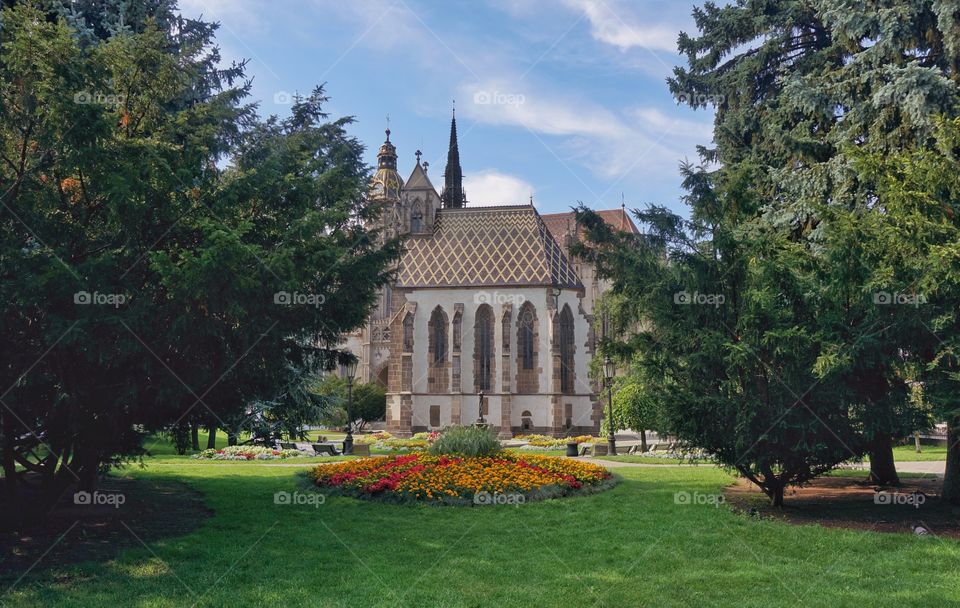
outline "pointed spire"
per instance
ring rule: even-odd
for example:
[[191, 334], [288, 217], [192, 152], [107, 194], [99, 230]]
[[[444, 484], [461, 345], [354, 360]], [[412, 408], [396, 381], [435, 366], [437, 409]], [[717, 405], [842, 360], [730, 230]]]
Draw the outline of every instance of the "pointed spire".
[[463, 189], [463, 177], [460, 162], [457, 138], [456, 121], [454, 109], [451, 125], [447, 164], [444, 175], [445, 185], [441, 197], [443, 208], [460, 208], [466, 206], [466, 198]]

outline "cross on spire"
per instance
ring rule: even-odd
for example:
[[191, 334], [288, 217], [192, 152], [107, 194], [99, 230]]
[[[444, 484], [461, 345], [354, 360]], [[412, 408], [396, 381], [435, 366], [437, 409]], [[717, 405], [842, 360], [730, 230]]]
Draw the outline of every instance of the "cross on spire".
[[417, 160], [417, 164], [420, 164], [422, 154], [421, 150], [417, 149], [415, 153], [416, 158]]

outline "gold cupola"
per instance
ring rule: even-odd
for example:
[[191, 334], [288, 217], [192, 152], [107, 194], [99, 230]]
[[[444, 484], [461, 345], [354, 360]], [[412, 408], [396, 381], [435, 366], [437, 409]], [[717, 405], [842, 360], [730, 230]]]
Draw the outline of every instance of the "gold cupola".
[[395, 146], [390, 141], [390, 128], [385, 130], [386, 140], [381, 146], [378, 153], [378, 168], [371, 180], [370, 189], [370, 199], [381, 201], [400, 201], [400, 193], [404, 183], [397, 170], [397, 155]]

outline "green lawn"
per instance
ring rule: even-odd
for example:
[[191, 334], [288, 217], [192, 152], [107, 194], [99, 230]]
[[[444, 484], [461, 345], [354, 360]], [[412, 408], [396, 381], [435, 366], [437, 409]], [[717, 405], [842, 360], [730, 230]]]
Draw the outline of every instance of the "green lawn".
[[[182, 481], [202, 492], [214, 514], [197, 532], [125, 551], [114, 561], [59, 567], [29, 576], [0, 600], [11, 607], [134, 606], [141, 608], [176, 606], [274, 606], [279, 608], [327, 606], [655, 606], [732, 606], [766, 608], [778, 606], [943, 606], [960, 604], [960, 587], [957, 583], [960, 543], [941, 539], [795, 526], [737, 515], [722, 507], [674, 504], [674, 492], [717, 494], [732, 478], [713, 467], [620, 469], [625, 481], [612, 490], [597, 495], [511, 507], [451, 508], [398, 506], [333, 497], [318, 507], [274, 504], [274, 492], [297, 490], [296, 467], [266, 463], [206, 462], [170, 457], [150, 460], [148, 468], [124, 471], [146, 481]], [[2, 579], [5, 589], [15, 580]]]
[[900, 462], [913, 461], [946, 461], [946, 446], [931, 446], [923, 445], [921, 453], [917, 453], [913, 445], [907, 446], [898, 446], [894, 448], [894, 456], [895, 460]]

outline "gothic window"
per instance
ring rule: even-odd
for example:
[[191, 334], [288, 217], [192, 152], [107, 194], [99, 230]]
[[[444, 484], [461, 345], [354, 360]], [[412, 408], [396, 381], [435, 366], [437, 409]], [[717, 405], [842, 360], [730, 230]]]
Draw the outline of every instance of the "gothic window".
[[493, 386], [493, 374], [492, 370], [494, 353], [494, 317], [492, 309], [489, 305], [483, 304], [478, 308], [475, 323], [475, 347], [474, 364], [475, 384], [478, 390], [485, 391], [491, 390]]
[[461, 348], [462, 318], [462, 311], [458, 309], [454, 316], [453, 325], [453, 351], [459, 353]]
[[433, 311], [429, 322], [430, 340], [429, 349], [432, 354], [432, 363], [435, 365], [441, 364], [446, 360], [447, 344], [447, 318], [441, 307], [437, 306]]
[[539, 373], [537, 357], [537, 323], [536, 310], [533, 304], [528, 301], [523, 304], [518, 312], [517, 325], [517, 349], [516, 354], [517, 376], [517, 392], [525, 394], [533, 394], [539, 392]]
[[420, 233], [422, 229], [422, 224], [423, 216], [419, 202], [414, 205], [411, 215], [410, 229], [411, 233]]
[[534, 368], [534, 326], [535, 320], [532, 306], [526, 306], [520, 311], [519, 323], [520, 327], [518, 348], [520, 353], [522, 370], [530, 370]]
[[403, 321], [403, 352], [413, 352], [414, 332], [414, 323], [413, 314], [407, 313]]
[[574, 392], [575, 377], [574, 372], [574, 352], [575, 348], [574, 337], [574, 320], [569, 305], [564, 305], [559, 321], [560, 372], [561, 386], [561, 392], [566, 393], [570, 393]]

